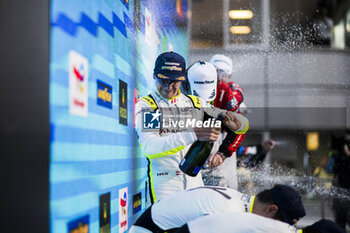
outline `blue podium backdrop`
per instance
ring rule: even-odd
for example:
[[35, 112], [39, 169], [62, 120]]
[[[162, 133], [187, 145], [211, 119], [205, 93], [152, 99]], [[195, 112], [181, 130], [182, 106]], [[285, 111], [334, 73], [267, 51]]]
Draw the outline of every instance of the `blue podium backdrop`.
[[74, 232], [123, 232], [128, 230], [135, 220], [150, 203], [147, 180], [147, 162], [140, 150], [134, 128], [134, 107], [137, 98], [148, 94], [153, 86], [153, 70], [154, 62], [158, 54], [165, 51], [176, 51], [186, 58], [188, 53], [187, 16], [188, 9], [186, 0], [144, 0], [51, 0], [50, 80], [50, 119], [51, 129], [50, 152], [50, 229], [51, 233]]

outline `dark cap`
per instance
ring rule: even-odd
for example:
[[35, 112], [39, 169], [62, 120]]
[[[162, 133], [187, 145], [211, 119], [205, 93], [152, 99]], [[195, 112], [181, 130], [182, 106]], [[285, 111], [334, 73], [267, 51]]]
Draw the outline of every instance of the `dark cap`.
[[174, 52], [166, 52], [161, 54], [160, 54], [155, 61], [154, 74], [155, 77], [161, 79], [177, 81], [185, 81], [186, 79], [186, 63], [184, 58], [180, 55]]
[[345, 230], [340, 226], [334, 222], [330, 220], [326, 219], [322, 219], [309, 226], [308, 226], [303, 229], [303, 233], [345, 233]]
[[284, 218], [284, 222], [285, 222], [292, 225], [296, 223], [299, 219], [305, 216], [305, 210], [302, 201], [301, 196], [292, 188], [288, 186], [284, 185], [275, 185], [270, 191], [271, 196], [274, 201], [274, 203], [278, 206], [279, 210], [279, 211]]

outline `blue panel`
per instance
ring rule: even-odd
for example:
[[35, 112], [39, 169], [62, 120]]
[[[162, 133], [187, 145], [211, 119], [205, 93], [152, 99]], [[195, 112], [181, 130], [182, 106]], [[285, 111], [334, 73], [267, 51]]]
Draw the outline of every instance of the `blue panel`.
[[84, 13], [82, 13], [80, 25], [81, 26], [84, 28], [94, 36], [97, 36], [97, 26], [95, 22], [88, 16]]
[[125, 24], [121, 21], [117, 15], [113, 13], [113, 23], [116, 28], [127, 38], [127, 36]]
[[104, 16], [100, 13], [99, 14], [99, 19], [98, 17], [99, 24], [110, 36], [114, 37], [113, 24]]
[[[134, 98], [137, 91], [138, 97], [148, 94], [153, 81], [152, 76], [154, 61], [158, 54], [170, 48], [186, 57], [188, 52], [186, 28], [179, 28], [175, 25], [185, 25], [187, 20], [185, 12], [187, 8], [186, 1], [182, 1], [182, 11], [176, 8], [176, 1], [170, 0], [158, 1], [154, 0], [140, 1], [140, 7], [136, 9], [132, 0], [105, 0], [101, 1], [89, 0], [51, 0], [50, 80], [50, 122], [51, 126], [50, 139], [50, 201], [51, 233], [68, 233], [68, 229], [73, 229], [79, 222], [89, 224], [89, 232], [99, 232], [99, 195], [109, 192], [111, 193], [110, 219], [111, 233], [119, 232], [119, 189], [128, 188], [128, 228], [150, 203], [150, 198], [146, 195], [145, 182], [147, 178], [147, 161], [140, 150], [134, 126]], [[127, 114], [127, 126], [119, 123], [119, 79], [127, 84], [126, 98]], [[74, 83], [70, 78], [72, 64], [81, 63], [87, 61], [87, 83]], [[85, 116], [74, 113], [71, 108], [70, 98], [77, 93], [83, 93], [87, 108]], [[137, 193], [142, 193], [142, 210], [133, 215], [132, 196]], [[146, 7], [151, 17], [152, 31], [145, 25]]]
[[75, 22], [74, 22], [68, 17], [64, 14], [60, 14], [55, 24], [55, 26], [59, 27], [60, 28], [69, 34], [73, 36], [75, 35], [77, 28], [77, 26]]

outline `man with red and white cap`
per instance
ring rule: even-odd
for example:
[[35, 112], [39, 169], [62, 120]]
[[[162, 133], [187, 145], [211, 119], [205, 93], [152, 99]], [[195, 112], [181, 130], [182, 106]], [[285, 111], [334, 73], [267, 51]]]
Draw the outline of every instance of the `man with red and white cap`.
[[[212, 117], [216, 118], [220, 117], [224, 119], [222, 123], [230, 125], [230, 129], [239, 132], [244, 131], [248, 123], [247, 119], [241, 115], [239, 120], [235, 114], [221, 109], [215, 108], [196, 96], [186, 95], [182, 94], [179, 89], [182, 82], [186, 80], [186, 66], [185, 59], [180, 55], [174, 52], [166, 52], [159, 55], [155, 63], [153, 76], [156, 84], [154, 90], [148, 95], [141, 98], [137, 103], [135, 109], [135, 114], [136, 130], [141, 148], [149, 163], [148, 168], [148, 176], [151, 200], [152, 204], [168, 195], [178, 191], [203, 185], [202, 178], [200, 174], [194, 178], [182, 173], [179, 168], [179, 164], [184, 157], [194, 141], [216, 141], [221, 129], [216, 127], [188, 127], [180, 124], [180, 121], [187, 119], [203, 120], [205, 113]], [[216, 73], [214, 66], [211, 73]]]

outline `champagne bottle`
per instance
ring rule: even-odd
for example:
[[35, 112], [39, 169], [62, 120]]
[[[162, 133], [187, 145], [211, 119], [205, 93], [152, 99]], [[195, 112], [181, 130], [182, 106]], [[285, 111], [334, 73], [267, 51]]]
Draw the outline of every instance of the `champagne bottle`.
[[213, 142], [207, 141], [195, 141], [191, 146], [187, 153], [180, 163], [179, 168], [186, 174], [190, 176], [195, 177], [199, 172], [209, 156], [213, 146]]
[[[202, 168], [205, 163], [210, 155], [214, 142], [208, 141], [197, 141], [193, 143], [183, 159], [181, 161], [179, 165], [180, 170], [184, 172], [186, 174], [193, 177], [197, 176], [197, 175]], [[203, 121], [209, 120], [210, 119], [214, 120], [216, 119], [210, 116], [205, 112], [204, 111]], [[221, 116], [219, 116], [217, 120], [222, 120]]]

